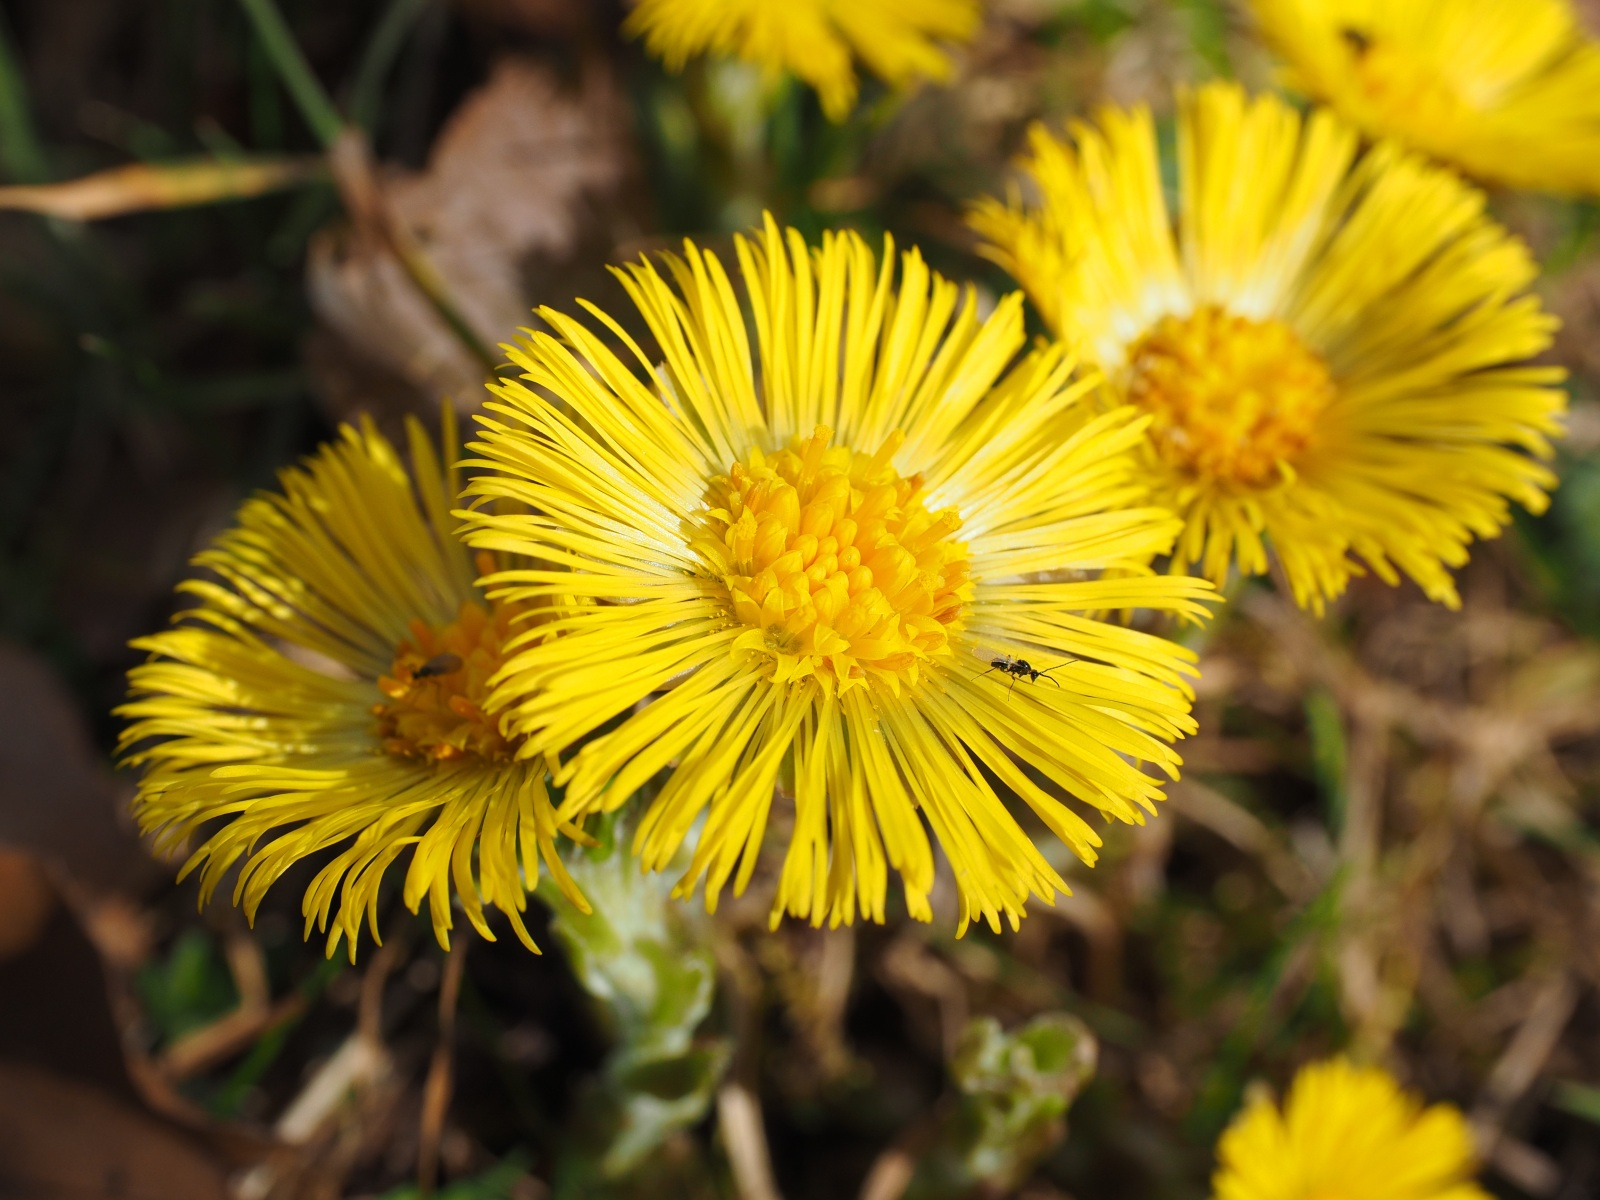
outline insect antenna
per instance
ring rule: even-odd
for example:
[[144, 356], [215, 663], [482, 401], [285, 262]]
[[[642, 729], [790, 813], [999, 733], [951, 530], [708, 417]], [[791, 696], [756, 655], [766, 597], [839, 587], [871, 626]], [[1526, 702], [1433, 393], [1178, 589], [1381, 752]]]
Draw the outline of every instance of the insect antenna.
[[1061, 686], [1059, 682], [1050, 677], [1051, 673], [1078, 660], [1070, 657], [1048, 669], [1038, 672], [1039, 676], [1047, 679], [1059, 689]]

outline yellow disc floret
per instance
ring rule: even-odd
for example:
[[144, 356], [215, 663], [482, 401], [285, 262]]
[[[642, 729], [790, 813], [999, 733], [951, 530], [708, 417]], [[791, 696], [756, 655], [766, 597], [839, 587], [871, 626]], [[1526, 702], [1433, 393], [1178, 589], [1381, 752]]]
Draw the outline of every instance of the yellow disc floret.
[[[410, 636], [399, 643], [390, 673], [379, 678], [378, 688], [389, 700], [374, 706], [379, 740], [385, 752], [402, 757], [433, 762], [473, 759], [506, 763], [514, 758], [519, 738], [505, 736], [498, 718], [485, 713], [483, 705], [490, 691], [489, 679], [503, 665], [503, 646], [512, 634], [512, 623], [523, 606], [493, 602], [489, 608], [473, 600], [462, 600], [455, 620], [438, 628], [416, 618], [410, 622]], [[479, 555], [484, 573], [494, 569], [492, 556]]]
[[863, 682], [869, 669], [915, 680], [919, 662], [949, 653], [949, 633], [970, 593], [967, 546], [953, 537], [962, 522], [953, 509], [931, 514], [921, 501], [921, 476], [901, 477], [889, 463], [904, 438], [895, 434], [872, 456], [831, 444], [832, 430], [820, 425], [812, 436], [768, 457], [757, 448], [712, 485], [710, 522], [716, 567], [726, 580], [736, 617], [751, 627], [733, 647], [772, 656], [774, 683], [814, 675], [829, 689]]
[[1127, 397], [1152, 415], [1151, 442], [1168, 465], [1201, 479], [1259, 487], [1287, 477], [1293, 458], [1310, 443], [1318, 416], [1335, 397], [1335, 387], [1326, 367], [1281, 320], [1257, 321], [1234, 315], [1215, 305], [1202, 305], [1188, 316], [1163, 316], [1130, 350]]

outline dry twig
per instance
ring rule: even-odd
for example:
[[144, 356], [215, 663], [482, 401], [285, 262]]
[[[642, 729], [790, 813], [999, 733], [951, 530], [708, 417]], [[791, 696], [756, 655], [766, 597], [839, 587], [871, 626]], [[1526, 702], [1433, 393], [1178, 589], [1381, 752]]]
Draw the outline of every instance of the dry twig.
[[440, 987], [438, 1014], [438, 1037], [424, 1086], [420, 1127], [417, 1175], [419, 1198], [426, 1200], [433, 1195], [437, 1180], [440, 1144], [453, 1086], [453, 1047], [455, 1024], [469, 936], [463, 931], [456, 937], [447, 957]]

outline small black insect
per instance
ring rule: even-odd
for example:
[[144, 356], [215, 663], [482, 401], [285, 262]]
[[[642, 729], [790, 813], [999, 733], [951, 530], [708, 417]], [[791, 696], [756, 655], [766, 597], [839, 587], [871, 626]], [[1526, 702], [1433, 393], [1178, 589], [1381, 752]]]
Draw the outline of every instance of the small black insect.
[[1049, 677], [1049, 673], [1069, 663], [1071, 659], [1045, 670], [1034, 669], [1027, 660], [1006, 655], [1001, 655], [992, 659], [988, 670], [980, 674], [985, 675], [995, 670], [999, 670], [1010, 677], [1011, 681], [1008, 692], [1013, 689], [1018, 679], [1026, 679], [1035, 683], [1043, 677], [1059, 688], [1059, 682]]
[[1358, 57], [1364, 57], [1372, 47], [1372, 39], [1370, 35], [1353, 27], [1345, 27], [1339, 31], [1340, 35], [1354, 55]]
[[462, 668], [462, 659], [458, 655], [446, 652], [435, 656], [417, 668], [413, 675], [413, 679], [422, 679], [450, 674]]

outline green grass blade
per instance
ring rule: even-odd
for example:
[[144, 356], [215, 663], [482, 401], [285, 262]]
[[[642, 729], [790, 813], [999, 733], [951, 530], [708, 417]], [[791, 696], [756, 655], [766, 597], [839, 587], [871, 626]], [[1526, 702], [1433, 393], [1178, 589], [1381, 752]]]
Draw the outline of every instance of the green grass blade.
[[325, 148], [331, 147], [345, 124], [324, 88], [313, 72], [273, 0], [238, 0], [253, 25], [262, 47], [307, 123]]
[[353, 121], [370, 134], [374, 132], [381, 108], [384, 85], [415, 23], [432, 0], [392, 0], [373, 32], [361, 59], [349, 93], [349, 110]]
[[28, 89], [22, 66], [14, 52], [10, 32], [4, 17], [0, 13], [0, 165], [10, 180], [17, 183], [40, 183], [50, 178], [47, 161], [33, 122], [28, 101]]

